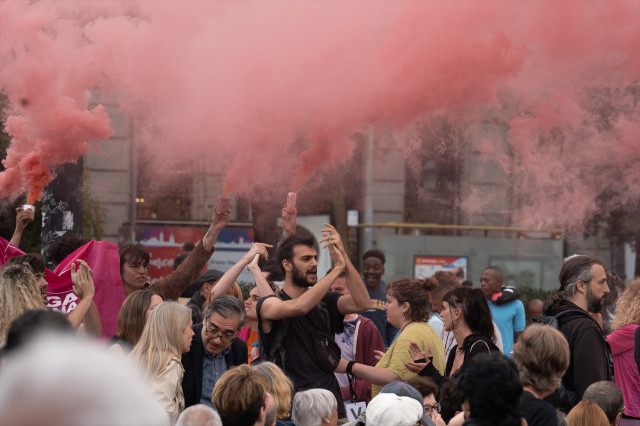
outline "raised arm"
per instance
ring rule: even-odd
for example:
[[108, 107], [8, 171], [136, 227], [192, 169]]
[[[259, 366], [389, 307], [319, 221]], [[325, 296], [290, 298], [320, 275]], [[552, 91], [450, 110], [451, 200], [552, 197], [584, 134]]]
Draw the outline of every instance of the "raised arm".
[[260, 254], [256, 254], [251, 262], [247, 267], [247, 268], [253, 277], [259, 292], [260, 296], [263, 297], [273, 294], [271, 287], [267, 281], [260, 268], [258, 264], [260, 258]]
[[214, 245], [219, 233], [223, 228], [227, 226], [230, 218], [230, 207], [225, 211], [219, 211], [219, 202], [217, 202], [213, 209], [211, 224], [202, 241], [205, 250], [212, 253]]
[[199, 276], [213, 252], [214, 248], [214, 244], [220, 231], [228, 224], [230, 215], [230, 208], [223, 212], [218, 211], [218, 202], [213, 209], [211, 225], [202, 240], [180, 265], [177, 269], [167, 276], [153, 284], [152, 288], [160, 294], [165, 300], [178, 299], [188, 285], [194, 282]]
[[[259, 315], [261, 322], [277, 320], [305, 315], [307, 313], [320, 302], [329, 290], [337, 277], [343, 272], [345, 265], [343, 256], [335, 246], [339, 240], [339, 235], [325, 235], [325, 237], [319, 242], [326, 244], [322, 248], [328, 248], [334, 266], [330, 273], [328, 274], [305, 292], [299, 297], [291, 300], [283, 301], [275, 297], [269, 298], [263, 301], [260, 307]], [[266, 324], [260, 324], [267, 327]]]
[[16, 207], [16, 226], [12, 237], [10, 243], [17, 247], [19, 246], [23, 231], [29, 223], [33, 222], [34, 218], [34, 211], [31, 209], [24, 209], [21, 207]]
[[268, 260], [268, 255], [267, 248], [273, 247], [271, 245], [260, 243], [253, 243], [251, 247], [247, 253], [222, 276], [211, 290], [210, 296], [210, 300], [212, 300], [227, 293], [229, 289], [234, 283], [244, 268], [251, 263], [254, 258], [261, 256]]
[[284, 233], [286, 238], [294, 234], [295, 234], [296, 228], [297, 208], [294, 206], [290, 208], [285, 204], [282, 210], [281, 216]]
[[346, 279], [350, 294], [342, 296], [338, 300], [338, 310], [342, 315], [365, 311], [371, 307], [371, 303], [369, 295], [365, 285], [360, 275], [350, 260], [347, 254], [340, 236], [337, 231], [332, 225], [325, 223], [326, 228], [321, 231], [338, 237], [336, 247], [340, 252], [344, 260], [345, 264]]
[[73, 286], [73, 290], [80, 299], [76, 307], [67, 315], [67, 319], [75, 329], [79, 328], [91, 307], [95, 293], [95, 287], [93, 281], [93, 272], [85, 261], [79, 259], [71, 264], [71, 275]]

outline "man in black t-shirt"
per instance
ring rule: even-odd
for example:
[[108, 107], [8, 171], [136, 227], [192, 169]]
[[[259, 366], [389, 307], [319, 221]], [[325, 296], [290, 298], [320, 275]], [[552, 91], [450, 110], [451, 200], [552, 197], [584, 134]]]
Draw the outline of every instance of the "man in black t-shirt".
[[[340, 389], [334, 374], [323, 369], [318, 360], [311, 336], [311, 328], [315, 328], [330, 336], [342, 331], [344, 314], [360, 312], [370, 307], [370, 300], [365, 286], [357, 271], [349, 260], [339, 235], [331, 225], [324, 224], [328, 227], [321, 231], [325, 237], [319, 242], [329, 249], [334, 268], [321, 280], [317, 281], [317, 257], [312, 236], [307, 237], [296, 235], [288, 236], [279, 248], [277, 254], [278, 263], [285, 275], [283, 290], [277, 296], [269, 296], [258, 301], [256, 310], [259, 323], [260, 341], [263, 346], [261, 353], [269, 353], [278, 335], [283, 336], [281, 328], [287, 327], [282, 339], [283, 357], [279, 354], [272, 360], [283, 369], [293, 382], [295, 392], [313, 388], [322, 388], [332, 391], [338, 402], [338, 413], [340, 417], [346, 417]], [[347, 275], [347, 282], [351, 294], [344, 296], [338, 293], [328, 292], [333, 282], [344, 270]]]

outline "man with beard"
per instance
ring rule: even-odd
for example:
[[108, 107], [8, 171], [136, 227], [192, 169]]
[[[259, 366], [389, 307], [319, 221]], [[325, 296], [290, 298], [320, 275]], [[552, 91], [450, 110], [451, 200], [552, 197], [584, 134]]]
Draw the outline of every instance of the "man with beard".
[[[293, 382], [295, 392], [316, 388], [323, 388], [331, 391], [338, 402], [338, 415], [345, 417], [341, 391], [334, 374], [321, 365], [314, 342], [314, 335], [321, 333], [333, 337], [335, 333], [343, 332], [343, 315], [362, 311], [370, 307], [370, 300], [365, 286], [357, 271], [350, 261], [338, 233], [331, 225], [327, 225], [322, 231], [324, 238], [319, 242], [329, 249], [333, 265], [332, 270], [321, 280], [317, 282], [317, 254], [314, 248], [314, 240], [312, 236], [291, 235], [284, 240], [277, 252], [278, 263], [285, 275], [283, 290], [276, 296], [267, 296], [258, 302], [256, 309], [259, 326], [261, 353], [281, 367]], [[339, 277], [345, 271], [350, 295], [344, 295], [329, 291], [335, 279]]]
[[603, 336], [601, 328], [590, 313], [600, 312], [605, 295], [609, 292], [606, 273], [602, 263], [595, 257], [576, 255], [565, 259], [559, 275], [560, 288], [554, 291], [545, 303], [543, 310], [544, 315], [552, 315], [556, 317], [559, 329], [567, 339], [570, 349], [570, 364], [562, 380], [560, 395], [562, 408], [569, 409], [579, 402], [588, 386], [602, 380], [613, 380], [613, 366], [610, 349]]

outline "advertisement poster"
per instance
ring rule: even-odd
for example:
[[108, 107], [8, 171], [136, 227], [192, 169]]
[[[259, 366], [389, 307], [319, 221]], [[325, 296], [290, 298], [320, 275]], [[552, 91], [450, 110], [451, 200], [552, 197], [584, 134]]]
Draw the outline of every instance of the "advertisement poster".
[[[169, 274], [173, 271], [175, 258], [183, 253], [182, 245], [187, 242], [198, 243], [204, 235], [204, 228], [164, 227], [140, 227], [139, 232], [140, 243], [146, 246], [151, 255], [149, 274], [150, 284]], [[218, 269], [224, 272], [231, 266], [236, 263], [249, 248], [254, 240], [253, 230], [245, 229], [222, 229], [215, 244], [215, 251], [207, 265], [207, 269]], [[250, 273], [245, 269], [238, 278], [239, 281], [253, 281]]]
[[468, 275], [468, 261], [467, 257], [452, 257], [425, 255], [416, 255], [414, 258], [414, 278], [421, 279], [430, 277], [436, 272], [442, 270], [451, 272], [461, 281], [466, 280]]

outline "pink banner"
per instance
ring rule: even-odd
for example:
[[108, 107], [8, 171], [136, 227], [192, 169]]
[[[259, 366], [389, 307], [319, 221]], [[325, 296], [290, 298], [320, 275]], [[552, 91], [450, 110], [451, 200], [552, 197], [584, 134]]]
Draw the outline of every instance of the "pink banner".
[[[48, 307], [62, 312], [66, 314], [72, 311], [77, 305], [78, 297], [73, 293], [72, 288], [70, 265], [74, 260], [79, 259], [86, 261], [94, 272], [93, 278], [96, 291], [94, 302], [99, 312], [102, 323], [103, 337], [109, 337], [115, 334], [117, 330], [117, 315], [120, 308], [125, 299], [119, 268], [119, 258], [117, 245], [106, 241], [90, 241], [65, 258], [54, 271], [46, 270], [46, 279], [48, 283]], [[21, 250], [11, 244], [6, 240], [0, 237], [0, 267], [10, 258], [24, 254]]]

